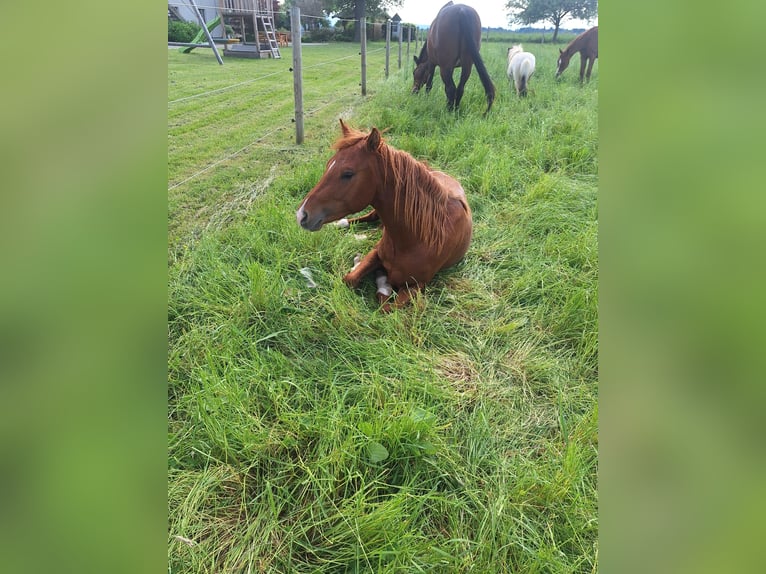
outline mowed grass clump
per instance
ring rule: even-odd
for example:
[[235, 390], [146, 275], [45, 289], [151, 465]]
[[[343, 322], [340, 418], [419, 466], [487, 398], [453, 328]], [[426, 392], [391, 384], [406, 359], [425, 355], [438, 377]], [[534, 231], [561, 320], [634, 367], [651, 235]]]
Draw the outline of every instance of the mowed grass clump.
[[[518, 99], [505, 78], [505, 44], [491, 42], [481, 48], [498, 93], [492, 112], [484, 119], [484, 93], [474, 71], [458, 114], [447, 113], [443, 85], [437, 76], [431, 94], [410, 95], [411, 67], [393, 68], [387, 81], [377, 69], [366, 98], [354, 93], [356, 60], [341, 61], [352, 71], [334, 82], [319, 77], [306, 92], [338, 95], [313, 118], [304, 146], [271, 138], [170, 191], [169, 308], [169, 570], [173, 572], [591, 572], [597, 570], [597, 302], [597, 67], [590, 85], [579, 87], [575, 73], [553, 80], [558, 45], [524, 46], [538, 57], [529, 98]], [[378, 312], [372, 279], [351, 291], [340, 279], [351, 267], [354, 254], [367, 252], [381, 235], [377, 227], [326, 228], [311, 234], [298, 227], [293, 212], [320, 177], [339, 131], [338, 116], [360, 129], [385, 128], [388, 142], [461, 180], [474, 213], [474, 238], [464, 261], [440, 274], [410, 306], [386, 316]], [[214, 154], [198, 164], [171, 144], [168, 157], [186, 157], [168, 173], [171, 184], [205, 167]], [[181, 123], [201, 122], [208, 111], [202, 99], [176, 119]], [[330, 61], [359, 50], [350, 46], [311, 47]], [[185, 133], [205, 150], [219, 131], [194, 128]], [[241, 115], [211, 119], [233, 139]], [[262, 62], [249, 62], [240, 73], [255, 74]], [[169, 54], [169, 73], [186, 62]], [[171, 84], [170, 99], [191, 89]], [[231, 65], [231, 84], [241, 78]]]

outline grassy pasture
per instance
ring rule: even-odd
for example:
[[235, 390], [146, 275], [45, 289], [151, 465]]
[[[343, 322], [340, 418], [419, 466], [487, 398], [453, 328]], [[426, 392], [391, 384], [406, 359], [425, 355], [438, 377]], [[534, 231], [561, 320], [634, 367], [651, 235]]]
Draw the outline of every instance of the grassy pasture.
[[[387, 81], [381, 44], [370, 45], [367, 97], [360, 96], [358, 45], [304, 46], [305, 144], [294, 145], [291, 51], [283, 48], [283, 60], [228, 60], [220, 67], [209, 50], [168, 51], [169, 375], [168, 559], [170, 572], [445, 572], [593, 572], [598, 570], [597, 462], [598, 436], [597, 276], [598, 62], [590, 85], [577, 85], [577, 56], [559, 82], [553, 80], [559, 45], [525, 45], [538, 59], [527, 100], [517, 98], [505, 76], [506, 43], [488, 41], [481, 50], [498, 94], [487, 119], [483, 89], [474, 71], [458, 114], [447, 113], [442, 81], [437, 76], [431, 94], [410, 95], [412, 50], [399, 71], [394, 51]], [[437, 276], [413, 305], [385, 316], [377, 312], [372, 280], [352, 292], [341, 281], [355, 254], [367, 251], [381, 234], [374, 226], [305, 232], [295, 224], [294, 210], [321, 175], [338, 131], [338, 116], [359, 128], [380, 127], [391, 144], [459, 178], [474, 212], [474, 240], [463, 262]], [[308, 268], [318, 287], [310, 288], [300, 270]], [[183, 98], [224, 88], [204, 97]]]

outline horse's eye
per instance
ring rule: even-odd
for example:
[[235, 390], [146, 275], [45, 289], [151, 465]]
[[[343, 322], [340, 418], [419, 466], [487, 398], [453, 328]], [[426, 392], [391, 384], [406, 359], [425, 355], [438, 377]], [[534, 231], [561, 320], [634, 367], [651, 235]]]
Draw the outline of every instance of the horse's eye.
[[354, 174], [354, 172], [349, 170], [347, 170], [343, 172], [341, 176], [341, 179], [346, 180], [351, 179], [351, 178]]

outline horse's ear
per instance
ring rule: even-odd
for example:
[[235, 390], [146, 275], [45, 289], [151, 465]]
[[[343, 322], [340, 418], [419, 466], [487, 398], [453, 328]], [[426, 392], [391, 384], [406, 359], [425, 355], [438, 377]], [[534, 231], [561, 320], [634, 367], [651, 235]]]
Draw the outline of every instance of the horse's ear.
[[419, 63], [418, 58], [417, 56], [413, 56], [414, 61], [416, 66], [419, 65], [420, 61]]
[[341, 126], [342, 132], [344, 135], [348, 135], [350, 130], [349, 129], [348, 127], [340, 117], [339, 120]]
[[561, 49], [559, 49], [560, 54], [563, 54], [563, 50]]
[[378, 150], [381, 144], [381, 134], [379, 130], [374, 126], [371, 131], [367, 137], [367, 146], [370, 151], [374, 152]]

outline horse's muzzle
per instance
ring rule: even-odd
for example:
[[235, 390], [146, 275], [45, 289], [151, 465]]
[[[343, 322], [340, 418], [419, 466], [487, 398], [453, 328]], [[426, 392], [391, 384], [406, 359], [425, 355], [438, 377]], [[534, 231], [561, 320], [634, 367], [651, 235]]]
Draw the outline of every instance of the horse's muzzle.
[[296, 219], [299, 225], [303, 228], [309, 231], [316, 231], [321, 228], [324, 222], [322, 218], [318, 218], [310, 219], [308, 213], [303, 209], [302, 205], [296, 213]]

